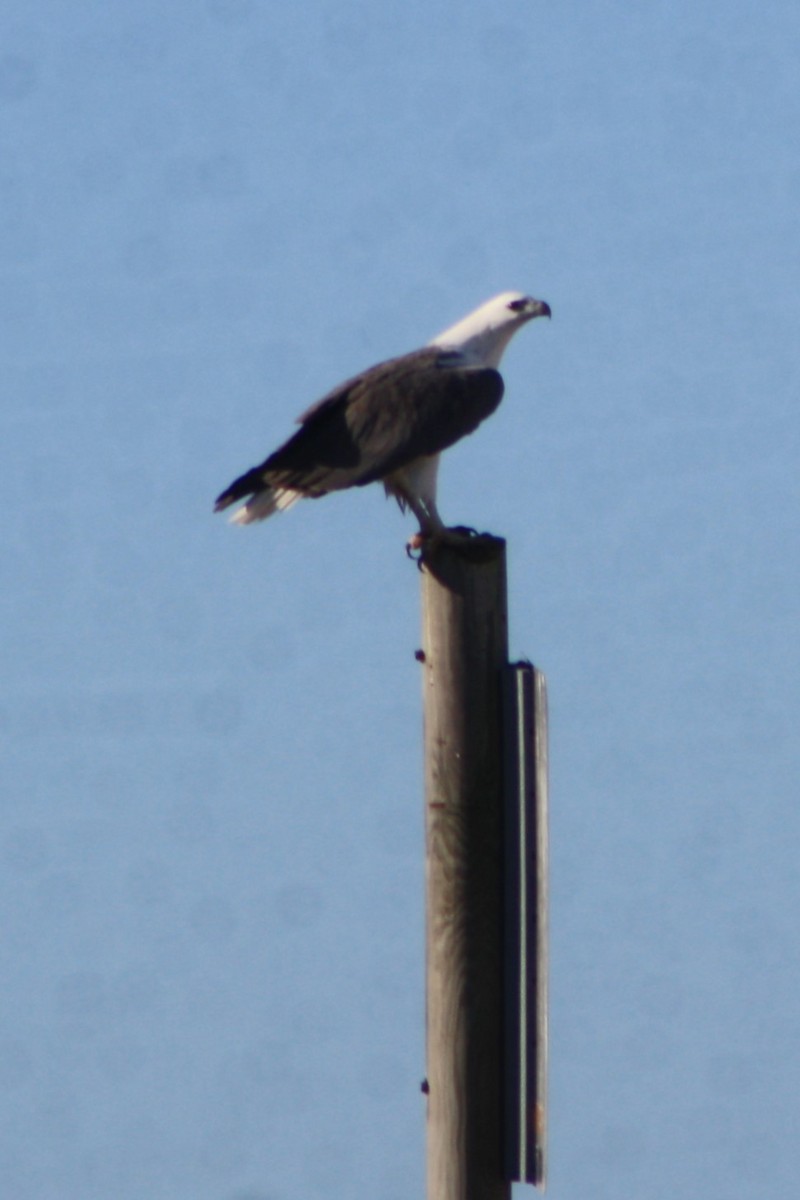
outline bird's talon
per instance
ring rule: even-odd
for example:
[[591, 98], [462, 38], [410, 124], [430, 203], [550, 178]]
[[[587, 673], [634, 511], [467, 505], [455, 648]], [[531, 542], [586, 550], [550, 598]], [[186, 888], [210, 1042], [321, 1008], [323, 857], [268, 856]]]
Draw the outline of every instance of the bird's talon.
[[490, 533], [480, 533], [473, 528], [463, 526], [443, 527], [428, 532], [418, 531], [406, 542], [406, 553], [416, 564], [420, 571], [432, 564], [440, 548], [448, 548], [472, 561], [482, 561], [496, 552], [493, 548], [499, 540]]
[[426, 558], [439, 540], [439, 534], [426, 532], [419, 530], [409, 538], [406, 544], [406, 555], [417, 564], [418, 570], [422, 571]]

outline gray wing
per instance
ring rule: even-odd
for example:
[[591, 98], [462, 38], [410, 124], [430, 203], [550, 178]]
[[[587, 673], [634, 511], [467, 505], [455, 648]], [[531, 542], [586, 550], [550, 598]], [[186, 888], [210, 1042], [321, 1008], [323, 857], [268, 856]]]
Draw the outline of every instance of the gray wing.
[[433, 347], [384, 362], [339, 386], [300, 416], [301, 428], [265, 461], [236, 479], [217, 500], [217, 509], [267, 488], [289, 488], [310, 496], [374, 482], [419, 457], [437, 454], [477, 428], [499, 405], [504, 389], [502, 378], [495, 369], [460, 366], [458, 356]]

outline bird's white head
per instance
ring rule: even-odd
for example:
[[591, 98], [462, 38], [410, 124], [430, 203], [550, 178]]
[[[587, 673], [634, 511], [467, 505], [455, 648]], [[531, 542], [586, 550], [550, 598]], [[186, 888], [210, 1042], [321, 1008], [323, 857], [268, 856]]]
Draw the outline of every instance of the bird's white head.
[[483, 304], [461, 320], [435, 337], [429, 344], [458, 351], [466, 361], [472, 364], [497, 368], [507, 345], [514, 333], [524, 324], [535, 317], [551, 315], [550, 306], [544, 301], [538, 300], [519, 292], [509, 291], [496, 296]]

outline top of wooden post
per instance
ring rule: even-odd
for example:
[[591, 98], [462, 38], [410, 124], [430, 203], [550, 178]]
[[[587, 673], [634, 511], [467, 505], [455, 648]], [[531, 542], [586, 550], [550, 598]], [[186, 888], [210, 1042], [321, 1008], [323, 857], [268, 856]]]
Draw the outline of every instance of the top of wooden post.
[[505, 553], [506, 539], [487, 533], [470, 536], [457, 543], [444, 541], [434, 542], [431, 548], [423, 551], [419, 560], [421, 568], [442, 581], [447, 583], [447, 578], [459, 564], [480, 564], [494, 562]]

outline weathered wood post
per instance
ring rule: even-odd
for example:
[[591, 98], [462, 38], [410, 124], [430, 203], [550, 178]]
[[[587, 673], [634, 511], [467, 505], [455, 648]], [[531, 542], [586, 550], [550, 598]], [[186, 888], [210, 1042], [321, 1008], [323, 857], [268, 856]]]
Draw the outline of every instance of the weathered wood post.
[[423, 635], [427, 917], [427, 1200], [510, 1200], [511, 1188], [504, 1176], [504, 959], [503, 671], [508, 658], [505, 547], [504, 540], [481, 535], [462, 549], [440, 545], [425, 558], [422, 583]]

